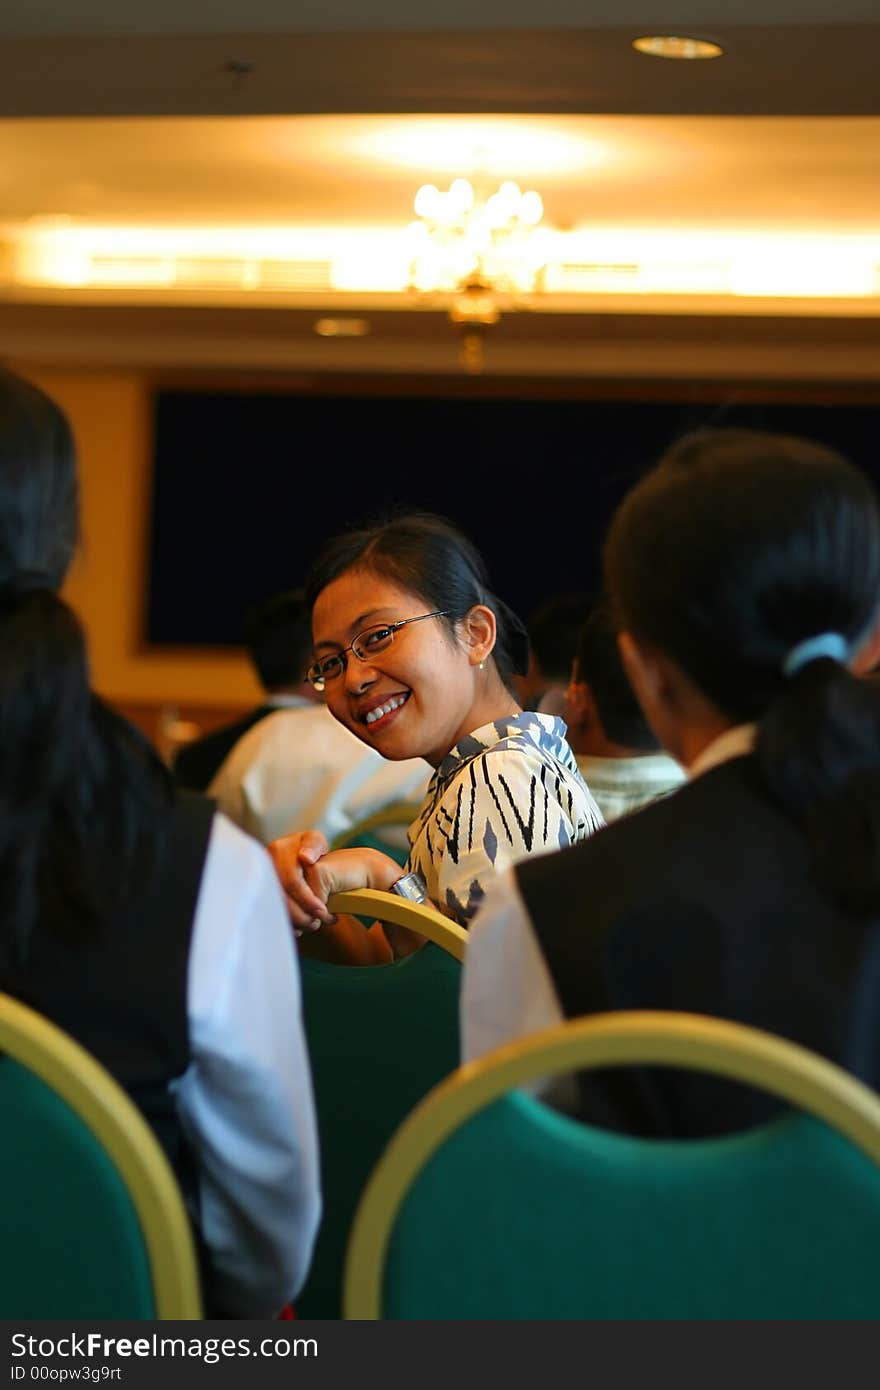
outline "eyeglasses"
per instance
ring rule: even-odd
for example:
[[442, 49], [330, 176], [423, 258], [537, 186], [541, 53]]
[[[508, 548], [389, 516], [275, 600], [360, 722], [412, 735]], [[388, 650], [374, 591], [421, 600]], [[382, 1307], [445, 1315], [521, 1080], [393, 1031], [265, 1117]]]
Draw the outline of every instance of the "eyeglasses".
[[406, 625], [441, 616], [448, 616], [451, 610], [440, 610], [389, 624], [374, 625], [360, 632], [348, 647], [339, 652], [318, 659], [307, 669], [306, 678], [318, 692], [323, 691], [327, 683], [336, 680], [347, 668], [347, 652], [352, 652], [360, 661], [367, 662], [385, 650], [392, 644], [395, 634]]

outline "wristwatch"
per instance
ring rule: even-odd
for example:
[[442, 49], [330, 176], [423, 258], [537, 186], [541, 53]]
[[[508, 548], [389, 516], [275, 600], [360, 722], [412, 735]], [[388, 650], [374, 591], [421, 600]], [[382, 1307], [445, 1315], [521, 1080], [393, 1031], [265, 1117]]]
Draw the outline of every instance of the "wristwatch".
[[423, 878], [418, 872], [411, 872], [402, 876], [389, 886], [389, 891], [409, 901], [422, 904], [428, 901], [427, 888]]

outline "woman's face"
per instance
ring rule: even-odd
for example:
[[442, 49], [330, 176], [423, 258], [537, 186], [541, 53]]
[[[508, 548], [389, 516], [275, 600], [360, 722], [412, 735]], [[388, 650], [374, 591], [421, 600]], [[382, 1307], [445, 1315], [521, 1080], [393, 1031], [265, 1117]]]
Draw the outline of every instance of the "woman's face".
[[[476, 669], [481, 656], [470, 651], [466, 643], [451, 636], [443, 618], [431, 618], [402, 627], [385, 650], [363, 661], [348, 650], [344, 672], [326, 683], [324, 696], [331, 713], [360, 739], [391, 760], [423, 757], [435, 767], [458, 741], [475, 726], [470, 721], [477, 702]], [[368, 571], [355, 569], [345, 572], [321, 592], [313, 607], [312, 622], [315, 652], [318, 659], [343, 650], [366, 628], [412, 618], [434, 611], [431, 604]], [[376, 716], [390, 701], [394, 707]]]

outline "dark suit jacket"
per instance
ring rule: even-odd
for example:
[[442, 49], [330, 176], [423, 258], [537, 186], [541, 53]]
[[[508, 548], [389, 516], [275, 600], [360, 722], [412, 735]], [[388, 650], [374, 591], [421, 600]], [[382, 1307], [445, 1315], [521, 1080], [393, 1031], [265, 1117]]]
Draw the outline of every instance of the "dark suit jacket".
[[204, 792], [234, 746], [247, 731], [267, 715], [276, 712], [276, 706], [264, 705], [253, 710], [236, 722], [224, 726], [182, 747], [173, 759], [173, 772], [176, 780], [180, 786], [196, 791]]
[[[880, 930], [875, 922], [850, 916], [815, 882], [803, 828], [769, 797], [753, 755], [714, 768], [667, 797], [610, 826], [568, 851], [523, 862], [515, 873], [567, 1017], [611, 1009], [689, 1010], [737, 1021], [784, 1036], [841, 1063], [871, 1085], [880, 1088]], [[584, 1116], [642, 1134], [719, 1134], [765, 1119], [774, 1107], [754, 1091], [689, 1073], [654, 1070], [582, 1079]]]

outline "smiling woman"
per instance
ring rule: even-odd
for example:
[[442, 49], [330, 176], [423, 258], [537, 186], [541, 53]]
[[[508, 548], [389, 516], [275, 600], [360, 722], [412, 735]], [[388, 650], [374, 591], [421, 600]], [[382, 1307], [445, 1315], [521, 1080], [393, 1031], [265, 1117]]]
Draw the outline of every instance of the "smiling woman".
[[[436, 768], [420, 813], [409, 833], [411, 849], [404, 875], [419, 874], [429, 898], [449, 916], [466, 926], [482, 899], [485, 879], [521, 857], [581, 840], [603, 822], [578, 772], [560, 720], [519, 710], [511, 682], [528, 664], [528, 641], [521, 621], [488, 587], [485, 566], [471, 543], [442, 518], [420, 514], [400, 517], [376, 528], [346, 533], [330, 542], [316, 563], [309, 582], [315, 657], [308, 675], [336, 719], [389, 760], [423, 757]], [[362, 887], [389, 889], [401, 878], [399, 865], [376, 850], [356, 849], [328, 852], [323, 836], [309, 831], [277, 841], [270, 847], [298, 931], [320, 931], [319, 953], [361, 964], [389, 958], [387, 934], [377, 925], [367, 934], [351, 919], [335, 919], [325, 906], [332, 891]], [[394, 931], [394, 950], [403, 954], [419, 942]]]

